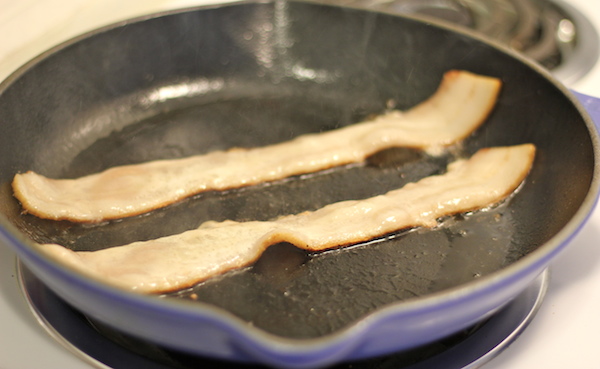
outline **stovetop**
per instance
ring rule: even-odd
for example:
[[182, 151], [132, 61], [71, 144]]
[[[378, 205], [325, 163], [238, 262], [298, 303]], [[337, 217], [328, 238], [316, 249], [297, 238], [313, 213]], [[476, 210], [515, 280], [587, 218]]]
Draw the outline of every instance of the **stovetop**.
[[[597, 208], [588, 224], [561, 255], [550, 266], [551, 277], [547, 295], [536, 317], [515, 343], [485, 366], [486, 369], [555, 368], [598, 368], [598, 361], [596, 351], [597, 333], [600, 329], [600, 252], [600, 210]], [[0, 80], [38, 53], [62, 41], [88, 30], [116, 21], [151, 12], [224, 1], [161, 0], [131, 1], [127, 2], [112, 0], [0, 0], [0, 37]], [[97, 367], [84, 362], [47, 334], [31, 313], [18, 286], [15, 255], [5, 245], [0, 246], [0, 369], [60, 368], [87, 369]], [[569, 87], [586, 94], [600, 96], [600, 62], [581, 80], [568, 84]], [[566, 2], [582, 11], [595, 26], [600, 28], [600, 1], [570, 0]]]
[[[183, 353], [124, 333], [88, 317], [71, 307], [56, 295], [20, 262], [18, 268], [20, 282], [34, 314], [47, 329], [48, 333], [53, 336], [76, 355], [97, 367], [107, 365], [115, 369], [186, 369], [197, 368], [240, 369], [240, 363], [229, 362]], [[332, 369], [466, 369], [478, 368], [492, 360], [515, 340], [530, 324], [543, 302], [547, 289], [550, 271], [546, 270], [522, 292], [509, 303], [492, 316], [445, 338], [407, 350], [357, 361], [339, 363], [327, 368]], [[265, 366], [248, 364], [241, 366], [246, 369], [265, 369]]]

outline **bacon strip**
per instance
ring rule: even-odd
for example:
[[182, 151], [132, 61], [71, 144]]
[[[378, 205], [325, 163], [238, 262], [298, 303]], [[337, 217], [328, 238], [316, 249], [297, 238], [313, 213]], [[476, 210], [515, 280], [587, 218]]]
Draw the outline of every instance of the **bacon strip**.
[[476, 75], [462, 71], [451, 71], [446, 73], [436, 93], [427, 100], [406, 112], [394, 111], [384, 114], [373, 120], [322, 133], [302, 135], [290, 141], [259, 148], [218, 151], [182, 159], [156, 161], [140, 164], [117, 167], [98, 173], [76, 179], [50, 179], [31, 171], [16, 175], [13, 182], [14, 195], [21, 202], [24, 211], [43, 218], [79, 222], [94, 222], [137, 215], [168, 205], [203, 191], [231, 189], [298, 175], [365, 160], [368, 156], [387, 148], [400, 146], [431, 150], [458, 142], [470, 134], [485, 120], [495, 103], [501, 84], [498, 79]]
[[529, 143], [517, 146], [482, 149], [468, 160], [461, 160], [450, 164], [445, 174], [428, 177], [383, 195], [361, 200], [334, 203], [315, 211], [285, 216], [273, 221], [225, 222], [206, 222], [196, 229], [176, 235], [90, 252], [75, 252], [56, 244], [39, 245], [41, 250], [85, 274], [125, 289], [146, 293], [161, 293], [185, 288], [224, 272], [249, 265], [255, 261], [269, 245], [281, 242], [288, 242], [300, 248], [312, 251], [320, 251], [358, 243], [411, 227], [435, 227], [439, 217], [483, 208], [501, 201], [518, 187], [530, 171], [535, 155], [535, 147]]

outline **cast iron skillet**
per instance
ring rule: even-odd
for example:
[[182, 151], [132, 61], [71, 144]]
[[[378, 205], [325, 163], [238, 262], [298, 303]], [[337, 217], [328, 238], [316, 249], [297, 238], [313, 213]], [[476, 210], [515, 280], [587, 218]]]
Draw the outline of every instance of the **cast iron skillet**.
[[[578, 102], [543, 70], [501, 48], [463, 32], [411, 18], [306, 2], [264, 1], [194, 9], [141, 18], [107, 27], [56, 47], [24, 66], [0, 86], [0, 176], [2, 184], [2, 240], [12, 246], [27, 266], [62, 298], [99, 322], [168, 347], [212, 357], [291, 367], [313, 367], [405, 349], [446, 336], [489, 316], [525, 288], [578, 231], [593, 208], [598, 192], [596, 165], [598, 138], [592, 122]], [[410, 150], [389, 150], [374, 156], [366, 163], [242, 190], [203, 194], [147, 215], [92, 226], [42, 220], [22, 214], [9, 186], [14, 174], [31, 169], [51, 177], [75, 177], [120, 164], [183, 156], [236, 146], [258, 146], [282, 141], [306, 132], [317, 132], [353, 123], [391, 107], [407, 109], [434, 93], [444, 71], [460, 69], [501, 78], [504, 85], [497, 107], [483, 127], [444, 156], [434, 158]], [[270, 219], [279, 215], [314, 209], [335, 201], [373, 196], [427, 175], [440, 173], [449, 161], [484, 147], [525, 143], [534, 143], [539, 151], [532, 172], [516, 195], [493, 210], [447, 218], [438, 229], [405, 231], [356, 247], [311, 256], [283, 243], [271, 247], [252, 268], [226, 274], [189, 290], [161, 297], [130, 294], [86, 278], [35, 252], [29, 242], [57, 242], [77, 250], [91, 250], [181, 232], [208, 220]]]

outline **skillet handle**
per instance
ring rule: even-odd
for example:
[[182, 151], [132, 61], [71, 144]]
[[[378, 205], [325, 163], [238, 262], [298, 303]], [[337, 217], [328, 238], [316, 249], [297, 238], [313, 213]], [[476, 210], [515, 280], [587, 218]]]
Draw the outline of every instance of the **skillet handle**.
[[575, 96], [582, 104], [592, 119], [597, 129], [600, 130], [600, 98], [598, 98], [573, 91], [572, 92]]

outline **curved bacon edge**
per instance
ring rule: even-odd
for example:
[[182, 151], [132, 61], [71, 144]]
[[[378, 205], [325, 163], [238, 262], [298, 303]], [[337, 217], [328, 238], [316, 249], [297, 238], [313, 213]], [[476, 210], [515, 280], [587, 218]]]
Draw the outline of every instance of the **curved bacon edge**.
[[25, 212], [47, 219], [81, 222], [96, 222], [141, 214], [173, 203], [204, 191], [232, 189], [318, 171], [337, 166], [364, 161], [369, 156], [381, 150], [392, 147], [408, 147], [422, 149], [440, 148], [461, 141], [482, 124], [495, 104], [501, 83], [498, 79], [477, 75], [462, 71], [451, 71], [446, 73], [436, 93], [427, 100], [405, 112], [395, 110], [382, 115], [373, 120], [322, 133], [302, 135], [290, 141], [258, 148], [244, 149], [238, 148], [179, 159], [157, 161], [111, 168], [103, 172], [75, 179], [50, 179], [31, 171], [16, 175], [13, 181], [14, 195], [21, 203]]
[[517, 146], [482, 149], [468, 160], [459, 160], [449, 165], [447, 173], [428, 177], [382, 195], [362, 200], [345, 201], [331, 204], [315, 211], [285, 216], [272, 221], [225, 222], [206, 222], [196, 229], [176, 235], [90, 252], [75, 252], [56, 244], [39, 245], [40, 249], [84, 274], [122, 288], [145, 293], [161, 293], [185, 288], [230, 270], [245, 267], [256, 261], [268, 246], [281, 242], [287, 242], [308, 251], [320, 251], [359, 243], [412, 227], [435, 227], [440, 217], [484, 208], [499, 202], [515, 191], [530, 171], [535, 155], [535, 147], [529, 143]]

